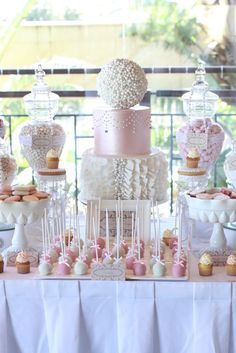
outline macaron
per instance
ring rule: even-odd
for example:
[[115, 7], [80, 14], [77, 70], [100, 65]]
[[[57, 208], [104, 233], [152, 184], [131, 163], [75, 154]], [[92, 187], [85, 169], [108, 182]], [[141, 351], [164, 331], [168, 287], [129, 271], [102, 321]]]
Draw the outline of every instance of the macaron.
[[12, 192], [12, 195], [16, 195], [23, 196], [29, 195], [31, 193], [28, 191], [16, 190]]
[[48, 193], [42, 191], [38, 191], [32, 194], [32, 196], [34, 196], [38, 198], [39, 199], [47, 199], [48, 197]]
[[4, 202], [16, 202], [21, 201], [21, 196], [17, 195], [13, 196], [11, 196], [5, 199]]
[[31, 195], [27, 195], [22, 197], [23, 201], [29, 201], [27, 202], [35, 201], [39, 201], [39, 198], [35, 197], [37, 196]]
[[24, 191], [31, 192], [35, 190], [36, 190], [36, 189], [35, 185], [16, 185], [12, 187], [12, 190], [15, 191]]
[[4, 195], [0, 195], [0, 200], [4, 200], [10, 197], [8, 196], [10, 195], [6, 195], [2, 194]]

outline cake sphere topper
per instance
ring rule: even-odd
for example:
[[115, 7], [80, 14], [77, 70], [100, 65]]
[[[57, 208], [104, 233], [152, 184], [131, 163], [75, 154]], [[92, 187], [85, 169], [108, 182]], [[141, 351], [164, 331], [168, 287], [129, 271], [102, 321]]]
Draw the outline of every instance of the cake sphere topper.
[[114, 108], [122, 109], [129, 108], [137, 104], [142, 100], [147, 89], [147, 80], [145, 74], [143, 70], [139, 65], [132, 61], [127, 59], [115, 59], [103, 67], [98, 75], [97, 80], [97, 87], [99, 96], [105, 101], [105, 103]]

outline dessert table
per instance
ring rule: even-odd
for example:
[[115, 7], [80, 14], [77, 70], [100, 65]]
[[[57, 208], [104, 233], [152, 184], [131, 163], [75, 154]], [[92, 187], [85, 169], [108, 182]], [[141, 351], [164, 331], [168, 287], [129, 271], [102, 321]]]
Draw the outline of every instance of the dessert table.
[[[37, 279], [36, 269], [28, 275], [17, 275], [14, 268], [1, 275], [0, 286], [0, 353], [58, 353], [62, 352], [97, 353], [121, 353], [125, 352], [146, 353], [158, 352], [167, 353], [171, 352], [192, 353], [198, 352], [207, 353], [212, 352], [223, 353], [235, 351], [236, 307], [236, 283], [232, 281], [232, 277], [222, 277], [222, 270], [215, 268], [213, 276], [208, 278], [200, 277], [196, 271], [196, 259], [191, 256], [190, 281], [175, 282], [143, 281], [117, 281], [63, 280]], [[223, 278], [222, 282], [218, 281]]]

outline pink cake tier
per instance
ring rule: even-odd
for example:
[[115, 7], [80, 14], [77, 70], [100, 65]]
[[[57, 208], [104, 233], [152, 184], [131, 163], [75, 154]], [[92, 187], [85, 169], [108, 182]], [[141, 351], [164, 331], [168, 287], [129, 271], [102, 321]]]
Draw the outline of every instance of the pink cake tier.
[[138, 106], [128, 109], [115, 109], [108, 107], [103, 107], [95, 110], [93, 116], [94, 114], [94, 151], [96, 155], [112, 155], [116, 156], [129, 155], [135, 156], [136, 155], [145, 155], [150, 153], [150, 126], [151, 124], [150, 109], [143, 106]]

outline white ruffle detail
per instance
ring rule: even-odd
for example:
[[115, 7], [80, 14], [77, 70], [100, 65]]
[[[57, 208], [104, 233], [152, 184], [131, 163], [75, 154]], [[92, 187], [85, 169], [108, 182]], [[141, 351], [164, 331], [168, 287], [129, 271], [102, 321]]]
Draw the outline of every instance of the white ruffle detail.
[[160, 202], [167, 199], [168, 177], [168, 165], [164, 153], [159, 150], [154, 150], [151, 154], [143, 156], [128, 157], [99, 156], [95, 155], [92, 149], [85, 151], [82, 157], [81, 167], [79, 181], [79, 186], [80, 192], [79, 197], [81, 201], [86, 201], [90, 199], [100, 198], [105, 199], [115, 199], [119, 198], [126, 199], [152, 199]]

